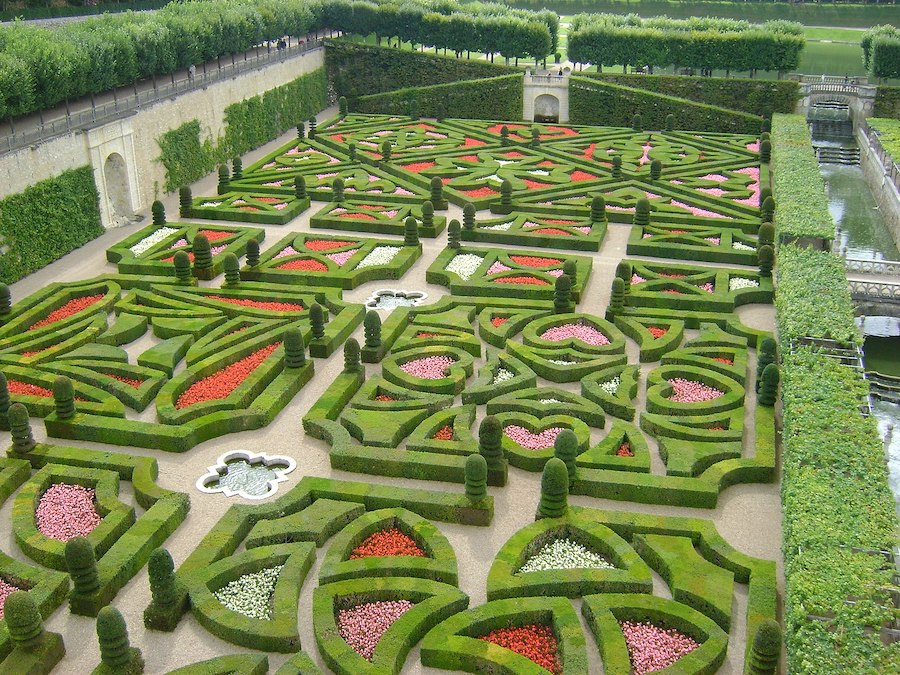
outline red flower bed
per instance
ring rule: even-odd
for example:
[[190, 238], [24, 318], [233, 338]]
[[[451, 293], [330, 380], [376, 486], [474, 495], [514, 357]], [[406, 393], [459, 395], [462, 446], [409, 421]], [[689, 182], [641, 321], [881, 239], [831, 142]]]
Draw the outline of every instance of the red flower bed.
[[628, 441], [624, 441], [619, 447], [616, 452], [616, 455], [620, 457], [634, 457], [635, 455]]
[[374, 399], [375, 401], [384, 402], [391, 402], [399, 400], [389, 395], [385, 394], [378, 394]]
[[[203, 234], [211, 242], [212, 242], [234, 236], [235, 233], [211, 230], [199, 230], [198, 234]], [[255, 197], [259, 201], [266, 201], [270, 199], [273, 202], [280, 202], [284, 199], [276, 198], [267, 198]]]
[[570, 176], [572, 182], [578, 182], [597, 179], [597, 176], [580, 170], [575, 170]]
[[684, 294], [680, 291], [675, 289], [663, 289], [662, 293], [675, 294]]
[[541, 229], [531, 230], [531, 232], [541, 234], [563, 236], [572, 236], [570, 232], [566, 231], [556, 228], [539, 228]]
[[247, 357], [229, 365], [217, 372], [194, 383], [178, 397], [175, 405], [176, 409], [182, 409], [204, 401], [224, 399], [228, 397], [267, 357], [271, 355], [281, 343], [276, 342], [255, 352]]
[[418, 338], [424, 338], [439, 337], [442, 335], [441, 334], [430, 332], [418, 332], [415, 337]]
[[540, 219], [545, 223], [549, 224], [564, 225], [574, 225], [578, 222], [574, 220], [561, 219]]
[[658, 339], [665, 335], [669, 330], [666, 328], [652, 326], [647, 329], [654, 338], [654, 339]]
[[733, 365], [733, 360], [727, 358], [721, 357], [713, 357], [713, 360], [728, 365]]
[[259, 301], [247, 299], [235, 298], [231, 298], [220, 296], [212, 296], [206, 296], [214, 300], [242, 306], [271, 311], [292, 312], [301, 312], [305, 310], [302, 304], [296, 303], [281, 302]]
[[428, 161], [424, 161], [400, 166], [404, 169], [413, 172], [418, 173], [422, 171], [436, 166], [435, 162]]
[[504, 324], [504, 323], [510, 319], [507, 317], [500, 317], [499, 316], [491, 318], [491, 323], [494, 327], [498, 327]]
[[46, 326], [69, 317], [95, 304], [103, 299], [104, 294], [99, 294], [81, 297], [70, 300], [61, 307], [53, 311], [44, 318], [31, 325], [27, 330], [32, 330]]
[[335, 141], [339, 143], [344, 143], [344, 138], [342, 134], [334, 134], [329, 136], [330, 139]]
[[354, 559], [371, 557], [394, 556], [427, 557], [425, 551], [419, 547], [411, 537], [395, 528], [381, 530], [370, 535], [351, 552], [349, 559]]
[[298, 259], [286, 262], [278, 266], [277, 269], [295, 271], [324, 272], [328, 271], [327, 265], [318, 260], [310, 259]]
[[265, 203], [280, 203], [284, 201], [282, 198], [257, 196], [252, 198], [257, 201]]
[[50, 486], [40, 498], [35, 514], [35, 523], [40, 533], [47, 537], [62, 541], [67, 541], [77, 536], [87, 536], [100, 523], [101, 518], [97, 512], [94, 503], [95, 494], [94, 489], [76, 485], [57, 483]]
[[555, 163], [549, 160], [545, 160], [538, 163], [537, 166], [546, 167], [555, 167], [556, 165]]
[[436, 432], [432, 438], [433, 440], [446, 441], [451, 441], [453, 438], [453, 429], [451, 425], [445, 425]]
[[555, 675], [562, 673], [562, 669], [558, 657], [558, 642], [550, 626], [535, 624], [531, 624], [520, 627], [495, 629], [486, 635], [480, 637], [481, 640], [493, 643], [526, 657]]
[[50, 349], [57, 345], [51, 345], [40, 349], [31, 351], [27, 351], [21, 352], [21, 356], [25, 357], [29, 357], [34, 356]]
[[534, 267], [538, 268], [555, 266], [562, 264], [561, 260], [550, 258], [546, 258], [531, 256], [510, 255], [510, 259], [517, 264], [529, 267]]
[[527, 276], [514, 276], [510, 277], [504, 277], [493, 280], [493, 283], [515, 284], [538, 285], [550, 285], [547, 281], [535, 277]]
[[508, 131], [511, 132], [518, 129], [526, 128], [525, 125], [513, 124], [497, 124], [487, 128], [487, 131], [494, 134], [500, 134], [503, 126], [506, 126]]
[[551, 184], [544, 183], [532, 180], [527, 179], [523, 179], [523, 181], [529, 189], [539, 189], [546, 188], [551, 186]]
[[511, 151], [503, 154], [504, 157], [512, 159], [521, 158], [526, 156], [522, 153], [517, 151]]
[[685, 275], [681, 273], [664, 273], [660, 272], [659, 275], [660, 277], [667, 278], [680, 279], [685, 278]]
[[464, 147], [476, 147], [485, 146], [486, 144], [485, 142], [470, 137], [466, 137], [465, 141], [463, 144]]
[[327, 251], [352, 245], [354, 245], [358, 242], [352, 241], [318, 240], [309, 240], [304, 243], [304, 245], [307, 249], [318, 252]]
[[707, 428], [712, 431], [723, 432], [725, 431], [725, 428], [720, 426], [715, 426]]
[[474, 198], [478, 198], [489, 197], [494, 196], [498, 194], [497, 192], [488, 187], [481, 187], [481, 188], [470, 190], [460, 190], [460, 192]]
[[103, 375], [116, 380], [120, 382], [124, 383], [136, 389], [140, 387], [143, 384], [143, 380], [128, 378], [117, 374], [111, 373], [103, 373]]
[[478, 163], [481, 160], [476, 156], [478, 155], [467, 155], [459, 157], [459, 160], [463, 161], [472, 162]]
[[594, 151], [596, 147], [596, 143], [592, 143], [586, 147], [581, 156], [586, 159], [593, 159]]
[[21, 395], [27, 395], [53, 398], [53, 392], [49, 389], [36, 385], [12, 379], [9, 379], [7, 383], [10, 394]]
[[342, 218], [373, 221], [376, 220], [375, 216], [365, 213], [343, 213], [338, 216]]

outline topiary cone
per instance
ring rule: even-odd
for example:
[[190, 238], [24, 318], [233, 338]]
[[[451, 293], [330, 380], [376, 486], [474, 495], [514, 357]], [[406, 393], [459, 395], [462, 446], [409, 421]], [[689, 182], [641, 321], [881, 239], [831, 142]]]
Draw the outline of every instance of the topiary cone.
[[176, 279], [179, 284], [193, 284], [193, 277], [191, 271], [191, 265], [190, 258], [187, 252], [183, 251], [177, 251], [173, 257], [173, 265], [175, 272]]
[[151, 204], [152, 223], [157, 227], [165, 225], [166, 221], [166, 216], [164, 204], [160, 200], [156, 200]]
[[536, 127], [532, 127], [531, 132], [531, 138], [530, 147], [535, 148], [540, 148], [540, 130]]
[[510, 181], [506, 179], [504, 179], [501, 184], [500, 193], [501, 191], [501, 206], [509, 209], [512, 205], [512, 185]]
[[14, 453], [25, 454], [35, 447], [36, 443], [33, 437], [27, 408], [22, 403], [13, 403], [8, 406], [7, 417], [12, 439], [12, 449]]
[[404, 246], [410, 246], [415, 247], [419, 245], [418, 226], [416, 219], [411, 216], [405, 220], [404, 227]]
[[775, 675], [781, 651], [782, 633], [780, 625], [772, 619], [765, 619], [758, 628], [754, 637], [749, 659], [749, 668], [747, 672], [751, 675]]
[[332, 200], [335, 202], [341, 202], [344, 197], [344, 183], [342, 179], [338, 177], [333, 180], [332, 185]]
[[554, 456], [545, 463], [541, 481], [541, 493], [536, 518], [558, 518], [566, 515], [568, 507], [567, 502], [569, 482], [569, 478], [565, 462]]
[[771, 277], [775, 259], [774, 248], [770, 245], [764, 245], [759, 247], [757, 254], [758, 261], [761, 277]]
[[463, 228], [471, 230], [475, 228], [475, 220], [476, 208], [471, 202], [467, 202], [463, 208]]
[[447, 203], [444, 197], [444, 185], [442, 181], [438, 176], [431, 179], [430, 188], [430, 199], [435, 209], [443, 209], [447, 208]]
[[287, 329], [284, 334], [284, 366], [287, 368], [300, 368], [305, 364], [306, 360], [304, 340], [302, 331], [299, 328], [293, 327]]
[[89, 596], [96, 592], [100, 586], [99, 578], [94, 550], [90, 542], [85, 537], [74, 537], [66, 542], [65, 549], [65, 559], [67, 568], [73, 583], [72, 595]]
[[617, 264], [616, 271], [616, 276], [622, 279], [626, 287], [630, 284], [633, 273], [631, 264], [625, 261], [621, 261]]
[[365, 347], [371, 349], [376, 349], [381, 347], [381, 327], [382, 325], [380, 316], [376, 310], [369, 310], [364, 317], [364, 337]]
[[460, 244], [461, 226], [459, 221], [453, 218], [448, 225], [448, 246], [453, 249], [457, 249], [460, 248]]
[[220, 195], [227, 193], [229, 190], [229, 186], [230, 174], [227, 165], [223, 164], [218, 166], [218, 178], [217, 193]]
[[228, 286], [234, 286], [239, 285], [241, 280], [240, 275], [240, 266], [237, 256], [233, 253], [229, 253], [225, 255], [223, 262], [225, 279], [225, 284]]
[[573, 484], [576, 477], [576, 458], [579, 453], [578, 440], [576, 434], [570, 429], [563, 429], [557, 436], [554, 443], [554, 456], [564, 462], [567, 470], [570, 489]]
[[651, 161], [650, 168], [650, 176], [651, 180], [658, 180], [661, 175], [663, 167], [661, 160], [657, 159]]
[[421, 211], [422, 215], [422, 224], [424, 228], [432, 228], [434, 224], [434, 205], [430, 200], [426, 200], [422, 205]]
[[298, 139], [301, 140], [305, 138], [305, 125], [302, 121], [301, 123], [297, 125], [296, 130]]
[[571, 312], [573, 308], [572, 295], [571, 291], [572, 285], [571, 277], [564, 273], [555, 279], [554, 290], [554, 311], [558, 314], [562, 314]]
[[305, 178], [301, 175], [298, 175], [295, 179], [294, 189], [295, 193], [295, 199], [300, 200], [306, 199], [307, 195], [307, 191]]
[[239, 156], [232, 159], [232, 178], [237, 180], [242, 178], [242, 161]]
[[193, 202], [191, 187], [183, 186], [179, 190], [179, 213], [182, 218], [191, 217], [192, 214]]
[[314, 139], [316, 135], [317, 127], [317, 122], [315, 117], [311, 117], [308, 121], [309, 130], [308, 131], [308, 136], [310, 139]]
[[7, 379], [2, 371], [0, 371], [0, 429], [8, 429], [8, 413], [11, 402]]
[[173, 560], [169, 552], [163, 548], [157, 548], [151, 554], [148, 561], [149, 581], [153, 604], [162, 607], [172, 607], [178, 600], [178, 594]]
[[349, 338], [345, 343], [343, 348], [344, 360], [344, 372], [349, 373], [356, 373], [360, 371], [361, 367], [360, 352], [361, 352], [359, 342], [354, 338]]
[[38, 647], [41, 643], [44, 632], [42, 616], [31, 594], [26, 591], [21, 590], [12, 592], [6, 599], [3, 607], [7, 630], [16, 647], [31, 651]]
[[474, 453], [469, 455], [466, 461], [464, 478], [465, 486], [465, 493], [468, 498], [473, 501], [482, 501], [487, 495], [487, 483], [488, 467], [487, 462], [484, 456], [478, 453]]
[[622, 177], [622, 172], [621, 168], [622, 164], [622, 157], [619, 155], [614, 155], [612, 159], [612, 176], [618, 179]]
[[635, 208], [635, 212], [633, 221], [634, 225], [645, 226], [649, 224], [650, 220], [650, 204], [648, 199], [642, 197], [637, 200]]
[[312, 330], [312, 335], [313, 339], [322, 339], [325, 335], [325, 314], [322, 306], [317, 303], [313, 303], [309, 308], [310, 322]]
[[483, 456], [486, 461], [488, 468], [499, 468], [503, 465], [504, 454], [502, 448], [502, 425], [497, 417], [490, 415], [483, 419], [479, 427], [479, 453]]
[[762, 202], [761, 211], [762, 222], [775, 222], [774, 219], [776, 207], [775, 197], [769, 196]]
[[259, 242], [252, 238], [247, 244], [246, 253], [246, 262], [248, 266], [253, 267], [257, 266], [259, 264], [260, 256], [260, 247]]
[[194, 269], [202, 273], [205, 273], [212, 269], [213, 265], [212, 254], [210, 244], [206, 235], [198, 234], [194, 238], [192, 244], [192, 250], [194, 254]]
[[577, 276], [577, 263], [572, 259], [568, 259], [564, 261], [562, 268], [564, 273], [570, 278], [573, 286], [576, 284]]
[[774, 406], [777, 399], [780, 379], [780, 372], [778, 366], [773, 363], [766, 366], [762, 373], [761, 383], [758, 396], [758, 404], [768, 407]]
[[770, 140], [764, 140], [760, 142], [759, 149], [760, 147], [759, 153], [760, 161], [763, 163], [769, 163], [771, 159], [771, 151], [772, 149]]
[[144, 663], [139, 649], [131, 648], [125, 622], [120, 612], [112, 606], [105, 606], [99, 610], [96, 625], [101, 657], [101, 663], [105, 668], [98, 669], [102, 674], [107, 672], [125, 675], [139, 674], [144, 672]]
[[69, 419], [75, 415], [75, 401], [74, 390], [71, 379], [63, 375], [59, 375], [54, 379], [53, 388], [53, 395], [54, 399], [56, 416], [60, 419]]
[[758, 247], [765, 245], [774, 245], [774, 224], [770, 222], [765, 222], [760, 225], [758, 233]]
[[762, 339], [759, 345], [757, 357], [756, 391], [759, 392], [762, 381], [762, 375], [765, 369], [768, 365], [776, 362], [777, 358], [777, 346], [775, 341], [772, 337], [767, 337]]
[[612, 283], [611, 298], [606, 314], [607, 320], [612, 320], [624, 311], [625, 301], [625, 285], [623, 280], [619, 277], [615, 277]]
[[605, 220], [606, 216], [605, 212], [606, 208], [605, 198], [601, 195], [597, 195], [592, 198], [591, 204], [590, 219], [593, 222], [600, 222]]

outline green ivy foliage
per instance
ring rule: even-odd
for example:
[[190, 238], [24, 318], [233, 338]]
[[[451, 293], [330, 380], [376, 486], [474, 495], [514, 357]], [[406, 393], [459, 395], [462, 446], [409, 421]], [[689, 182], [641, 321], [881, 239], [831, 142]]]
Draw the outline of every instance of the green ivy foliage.
[[875, 129], [878, 134], [879, 140], [882, 146], [887, 153], [891, 155], [895, 162], [900, 162], [900, 119], [869, 118], [867, 122], [870, 128]]
[[9, 247], [5, 253], [0, 253], [0, 283], [11, 283], [41, 268], [99, 236], [104, 231], [100, 221], [99, 199], [92, 168], [86, 166], [64, 172], [58, 177], [42, 181], [19, 193], [0, 200], [0, 252]]
[[892, 86], [879, 85], [877, 89], [874, 105], [873, 116], [880, 118], [887, 118], [900, 119], [900, 87]]
[[408, 109], [410, 99], [417, 100], [420, 114], [425, 117], [443, 117], [449, 115], [455, 118], [472, 119], [521, 119], [523, 112], [523, 77], [520, 73], [496, 77], [425, 87], [411, 88], [363, 97], [355, 101], [353, 112], [396, 114], [403, 114]]
[[[605, 73], [601, 74], [585, 73], [582, 76], [607, 82], [730, 109], [761, 116], [769, 117], [775, 112], [790, 113], [794, 111], [799, 95], [799, 83], [794, 81], [699, 77], [666, 75], [620, 74]], [[676, 119], [676, 127], [687, 128], [681, 121]]]
[[201, 125], [197, 118], [159, 136], [158, 143], [161, 151], [159, 161], [166, 167], [166, 179], [165, 188], [167, 192], [173, 192], [181, 186], [189, 184], [203, 177], [225, 157], [225, 153], [218, 151], [209, 138], [201, 140]]
[[459, 59], [420, 52], [413, 52], [358, 44], [345, 41], [334, 41], [326, 44], [326, 66], [329, 78], [338, 94], [353, 99], [364, 96], [408, 88], [435, 85], [520, 72], [516, 69], [475, 60]]
[[609, 83], [595, 79], [572, 76], [570, 80], [570, 122], [574, 124], [615, 126], [622, 127], [630, 126], [634, 113], [641, 112], [643, 128], [660, 130], [665, 128], [665, 115], [674, 114], [678, 127], [700, 131], [743, 133], [758, 133], [762, 118], [750, 114], [695, 102], [689, 100]]

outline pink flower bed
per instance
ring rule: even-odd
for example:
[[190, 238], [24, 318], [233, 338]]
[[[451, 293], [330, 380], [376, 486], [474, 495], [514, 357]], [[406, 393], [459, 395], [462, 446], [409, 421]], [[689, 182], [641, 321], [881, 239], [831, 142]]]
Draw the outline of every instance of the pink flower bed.
[[498, 261], [495, 261], [488, 270], [486, 274], [494, 274], [511, 270], [512, 268]]
[[650, 623], [622, 621], [620, 625], [628, 648], [634, 675], [642, 675], [664, 669], [673, 664], [683, 656], [698, 648], [699, 644], [692, 638], [674, 629], [662, 629]]
[[400, 365], [400, 369], [411, 376], [423, 379], [440, 379], [446, 377], [446, 370], [456, 361], [448, 356], [430, 356], [413, 360]]
[[287, 246], [274, 256], [274, 259], [278, 259], [280, 258], [299, 254], [299, 252], [295, 250], [292, 246]]
[[179, 410], [204, 401], [225, 399], [282, 343], [277, 342], [263, 348], [244, 358], [194, 383], [178, 397], [174, 408]]
[[554, 342], [575, 338], [587, 344], [591, 345], [600, 346], [610, 344], [609, 340], [606, 336], [591, 325], [579, 323], [568, 323], [551, 328], [547, 330], [539, 336], [542, 339]]
[[14, 592], [22, 589], [5, 581], [4, 579], [0, 578], [0, 620], [3, 620], [4, 616], [4, 605], [7, 597]]
[[356, 244], [358, 242], [352, 241], [330, 240], [307, 240], [304, 245], [308, 250], [319, 252], [331, 250]]
[[104, 294], [99, 294], [81, 297], [70, 300], [61, 307], [53, 311], [44, 318], [31, 325], [27, 330], [32, 330], [40, 328], [62, 320], [79, 312], [95, 304], [103, 299]]
[[646, 279], [639, 275], [635, 273], [633, 273], [631, 281], [631, 285], [636, 285], [641, 283], [645, 283]]
[[759, 192], [760, 194], [760, 179], [758, 167], [746, 167], [735, 172], [741, 174], [750, 176], [753, 181], [747, 188], [752, 192], [749, 198], [732, 200], [736, 203], [750, 206], [758, 208], [760, 205]]
[[508, 425], [504, 428], [504, 434], [509, 438], [524, 448], [535, 450], [540, 450], [553, 447], [556, 439], [563, 429], [560, 427], [552, 427], [544, 430], [537, 434], [533, 433], [524, 427], [512, 424]]
[[62, 483], [57, 483], [50, 486], [42, 495], [35, 513], [35, 521], [38, 529], [44, 536], [61, 541], [67, 541], [78, 536], [86, 536], [97, 527], [101, 519], [95, 508], [94, 501], [95, 494], [94, 489], [81, 486]]
[[335, 262], [338, 266], [342, 266], [354, 255], [360, 250], [358, 249], [352, 249], [350, 250], [336, 253], [326, 254], [326, 257]]
[[345, 610], [339, 610], [336, 617], [340, 635], [350, 646], [355, 651], [366, 660], [371, 661], [376, 647], [381, 637], [397, 619], [412, 608], [414, 604], [407, 600], [364, 603]]
[[710, 218], [728, 219], [728, 217], [721, 214], [700, 208], [688, 205], [682, 202], [673, 199], [670, 205], [688, 210], [692, 215]]
[[303, 304], [284, 302], [260, 301], [211, 295], [207, 298], [227, 303], [247, 307], [271, 311], [290, 312], [302, 312], [304, 309]]
[[681, 378], [673, 378], [668, 381], [673, 388], [673, 392], [670, 398], [671, 401], [681, 403], [693, 403], [709, 401], [716, 399], [724, 395], [722, 391], [696, 381], [688, 380]]
[[714, 286], [712, 282], [706, 282], [698, 287], [708, 293], [713, 293], [714, 291]]

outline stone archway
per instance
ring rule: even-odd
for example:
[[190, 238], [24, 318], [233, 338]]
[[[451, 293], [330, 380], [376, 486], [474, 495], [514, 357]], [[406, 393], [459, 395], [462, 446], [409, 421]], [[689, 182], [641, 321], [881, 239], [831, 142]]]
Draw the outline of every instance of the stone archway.
[[560, 103], [559, 98], [551, 94], [541, 94], [536, 97], [534, 104], [534, 122], [547, 122], [558, 123], [560, 118]]
[[124, 158], [116, 151], [107, 156], [103, 167], [104, 187], [112, 211], [111, 216], [117, 220], [130, 217], [133, 213], [130, 196], [128, 173]]

